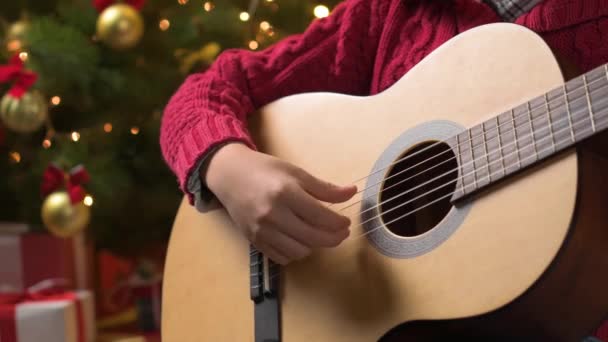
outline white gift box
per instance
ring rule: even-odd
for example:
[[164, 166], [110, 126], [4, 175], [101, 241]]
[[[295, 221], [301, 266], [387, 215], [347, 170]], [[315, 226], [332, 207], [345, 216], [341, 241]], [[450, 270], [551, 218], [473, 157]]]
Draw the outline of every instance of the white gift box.
[[[17, 341], [6, 341], [2, 338], [2, 334], [0, 330], [0, 341], [6, 342], [95, 342], [95, 332], [94, 303], [92, 294], [88, 291], [71, 292], [75, 295], [77, 302], [70, 299], [55, 299], [51, 298], [38, 301], [25, 301], [15, 305], [14, 324]], [[81, 324], [79, 328], [78, 306], [80, 306]]]

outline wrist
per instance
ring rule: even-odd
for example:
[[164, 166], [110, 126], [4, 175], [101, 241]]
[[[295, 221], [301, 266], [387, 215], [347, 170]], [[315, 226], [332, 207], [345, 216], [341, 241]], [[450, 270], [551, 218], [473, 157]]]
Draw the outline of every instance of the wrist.
[[221, 184], [226, 182], [226, 178], [236, 166], [236, 164], [242, 157], [246, 153], [251, 152], [251, 149], [241, 142], [230, 142], [217, 149], [209, 159], [206, 166], [200, 170], [200, 176], [201, 180], [213, 193], [217, 195], [217, 191], [220, 191]]

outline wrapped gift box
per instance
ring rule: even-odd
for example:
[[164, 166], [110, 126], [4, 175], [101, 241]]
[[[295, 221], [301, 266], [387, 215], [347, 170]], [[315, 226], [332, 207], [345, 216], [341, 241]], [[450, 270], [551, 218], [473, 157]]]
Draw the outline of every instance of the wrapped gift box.
[[49, 279], [67, 279], [71, 288], [82, 289], [92, 288], [92, 250], [86, 246], [84, 236], [80, 235], [67, 239], [60, 238], [47, 234], [25, 233], [17, 234], [0, 234], [0, 293], [11, 292], [23, 292], [42, 281]]
[[95, 342], [94, 299], [89, 291], [77, 291], [43, 296], [30, 297], [25, 295], [17, 300], [18, 296], [12, 296], [16, 299], [10, 299], [10, 295], [0, 295], [0, 341], [5, 342]]

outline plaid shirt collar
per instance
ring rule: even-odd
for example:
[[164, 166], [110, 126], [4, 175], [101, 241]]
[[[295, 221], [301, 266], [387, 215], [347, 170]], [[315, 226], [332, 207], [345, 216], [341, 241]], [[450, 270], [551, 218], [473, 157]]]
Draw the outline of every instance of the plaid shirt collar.
[[542, 1], [540, 0], [485, 0], [483, 1], [493, 8], [502, 19], [508, 22], [515, 21], [518, 17], [531, 10], [536, 5]]

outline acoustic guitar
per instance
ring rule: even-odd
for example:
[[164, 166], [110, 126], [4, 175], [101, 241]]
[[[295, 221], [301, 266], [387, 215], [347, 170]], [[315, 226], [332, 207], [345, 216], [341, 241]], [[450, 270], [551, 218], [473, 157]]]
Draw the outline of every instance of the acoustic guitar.
[[566, 82], [556, 58], [540, 37], [523, 27], [510, 24], [491, 24], [464, 32], [439, 47], [390, 88], [374, 96], [361, 97], [330, 93], [310, 93], [285, 97], [262, 108], [251, 120], [251, 131], [260, 150], [300, 166], [323, 179], [340, 184], [356, 183], [360, 192], [349, 202], [327, 206], [352, 218], [351, 235], [336, 248], [315, 250], [311, 256], [279, 269], [253, 249], [222, 208], [201, 215], [184, 200], [177, 215], [171, 237], [165, 271], [162, 327], [163, 341], [254, 341], [254, 291], [272, 289], [280, 300], [280, 337], [282, 341], [425, 341], [466, 336], [469, 340], [550, 341], [579, 341], [594, 331], [608, 314], [608, 162], [604, 154], [608, 147], [601, 132], [608, 127], [608, 68], [607, 64]]

